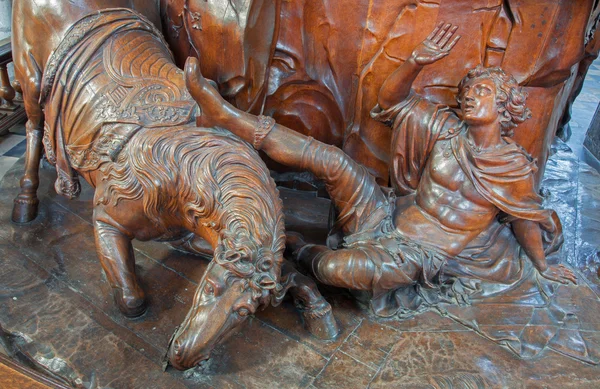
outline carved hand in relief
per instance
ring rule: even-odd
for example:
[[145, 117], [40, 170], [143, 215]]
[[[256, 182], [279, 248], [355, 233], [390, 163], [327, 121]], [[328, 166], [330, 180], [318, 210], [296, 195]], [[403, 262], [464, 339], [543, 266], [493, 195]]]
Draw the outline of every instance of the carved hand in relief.
[[459, 26], [454, 26], [440, 22], [427, 38], [413, 50], [411, 58], [418, 65], [423, 66], [431, 64], [447, 56], [452, 49], [461, 37], [460, 35], [454, 36]]
[[540, 271], [540, 275], [546, 279], [564, 284], [572, 283], [576, 285], [577, 283], [577, 279], [574, 273], [569, 269], [563, 265], [553, 266], [549, 266], [544, 272]]

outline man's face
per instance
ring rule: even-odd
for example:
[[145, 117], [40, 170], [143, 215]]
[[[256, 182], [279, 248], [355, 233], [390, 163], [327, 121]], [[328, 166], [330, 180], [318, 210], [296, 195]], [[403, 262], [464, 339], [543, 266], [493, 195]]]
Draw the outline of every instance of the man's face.
[[473, 79], [463, 86], [461, 101], [461, 107], [464, 121], [469, 125], [482, 125], [494, 123], [498, 120], [499, 116], [498, 108], [496, 98], [496, 87], [494, 82], [489, 78], [481, 78], [477, 79]]

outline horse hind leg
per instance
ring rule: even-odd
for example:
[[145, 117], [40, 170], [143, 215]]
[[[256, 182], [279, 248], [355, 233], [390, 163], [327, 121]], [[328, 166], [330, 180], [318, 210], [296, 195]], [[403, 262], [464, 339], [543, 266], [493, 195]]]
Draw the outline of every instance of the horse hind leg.
[[292, 296], [295, 304], [299, 311], [301, 312], [306, 330], [316, 337], [323, 340], [331, 340], [337, 337], [339, 330], [333, 314], [331, 305], [324, 299], [318, 290], [316, 283], [310, 278], [299, 273], [289, 262], [285, 261], [282, 270], [282, 283], [284, 294], [288, 289]]
[[176, 250], [184, 252], [190, 254], [202, 257], [206, 259], [211, 260], [214, 254], [214, 250], [210, 244], [206, 240], [199, 236], [193, 233], [189, 233], [189, 234], [181, 239], [174, 241], [167, 242], [169, 245]]
[[17, 223], [24, 223], [32, 221], [37, 215], [39, 201], [37, 195], [37, 191], [39, 184], [39, 165], [42, 153], [42, 143], [44, 116], [42, 109], [38, 102], [40, 91], [40, 76], [36, 76], [22, 83], [23, 95], [25, 108], [27, 116], [26, 131], [25, 171], [20, 181], [20, 192], [14, 200], [12, 216], [12, 220]]

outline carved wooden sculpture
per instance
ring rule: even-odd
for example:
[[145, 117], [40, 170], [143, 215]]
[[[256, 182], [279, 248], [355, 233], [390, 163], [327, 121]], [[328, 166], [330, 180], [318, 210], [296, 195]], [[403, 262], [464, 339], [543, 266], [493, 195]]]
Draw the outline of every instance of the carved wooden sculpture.
[[379, 92], [379, 103], [372, 111], [373, 117], [393, 127], [391, 174], [396, 191], [406, 196], [396, 199], [381, 189], [367, 170], [334, 146], [329, 146], [276, 124], [262, 125], [260, 120], [227, 104], [200, 74], [197, 60], [189, 59], [186, 68], [188, 87], [204, 113], [197, 124], [223, 126], [250, 142], [280, 164], [308, 170], [324, 181], [339, 214], [336, 227], [344, 234], [343, 248], [334, 250], [320, 245], [306, 245], [299, 237], [288, 239], [298, 260], [321, 282], [346, 288], [372, 291], [372, 307], [377, 314], [388, 316], [403, 308], [401, 295], [405, 288], [417, 284], [438, 290], [450, 284], [456, 300], [467, 299], [454, 284], [469, 278], [504, 284], [524, 275], [519, 259], [498, 251], [500, 247], [520, 245], [539, 274], [546, 279], [562, 283], [576, 282], [574, 274], [563, 266], [547, 266], [545, 255], [556, 250], [562, 242], [561, 226], [555, 212], [541, 208], [541, 199], [535, 190], [535, 161], [508, 136], [515, 126], [528, 118], [524, 95], [514, 79], [499, 68], [474, 68], [461, 82], [457, 99], [461, 108], [461, 119], [446, 106], [433, 104], [410, 89], [411, 85], [423, 67], [446, 57], [459, 39], [455, 34], [457, 27], [441, 24], [413, 52], [410, 58], [389, 76]]
[[532, 111], [531, 119], [523, 123], [514, 139], [541, 163], [535, 179], [541, 178], [552, 140], [568, 99], [576, 74], [571, 70], [583, 59], [585, 38], [593, 24], [599, 4], [591, 0], [488, 0], [423, 1], [403, 0], [357, 0], [350, 5], [338, 0], [250, 0], [234, 3], [223, 0], [161, 0], [161, 13], [166, 36], [180, 67], [188, 56], [202, 55], [200, 66], [206, 77], [216, 81], [223, 96], [237, 108], [256, 114], [268, 114], [287, 127], [326, 143], [341, 146], [348, 155], [365, 166], [381, 185], [389, 185], [390, 132], [385, 124], [370, 119], [370, 111], [377, 101], [379, 89], [389, 73], [409, 58], [413, 48], [424, 39], [441, 19], [459, 26], [463, 36], [470, 36], [469, 41], [456, 48], [444, 62], [433, 64], [424, 69], [414, 83], [414, 89], [434, 102], [456, 107], [456, 87], [463, 76], [478, 64], [501, 67], [512, 74], [529, 95], [528, 104]]
[[[21, 222], [31, 220], [36, 214], [37, 171], [41, 149], [41, 127], [45, 120], [43, 141], [48, 159], [57, 169], [56, 191], [69, 197], [76, 197], [80, 192], [79, 175], [95, 188], [93, 223], [98, 257], [113, 291], [115, 301], [124, 316], [135, 317], [143, 314], [146, 308], [144, 292], [136, 280], [132, 239], [172, 241], [183, 238], [192, 251], [213, 255], [214, 260], [203, 277], [188, 315], [173, 338], [169, 353], [170, 363], [179, 369], [190, 368], [208, 357], [214, 345], [260, 307], [279, 303], [288, 290], [301, 305], [309, 331], [322, 338], [331, 338], [338, 333], [330, 306], [319, 294], [313, 281], [299, 274], [290, 266], [282, 267], [285, 236], [281, 200], [266, 167], [250, 146], [224, 130], [196, 127], [193, 122], [198, 107], [185, 88], [183, 72], [175, 66], [160, 32], [143, 16], [129, 9], [97, 6], [83, 10], [62, 2], [49, 2], [42, 6], [17, 2], [14, 11], [16, 21], [44, 14], [37, 21], [39, 27], [35, 34], [25, 28], [15, 31], [15, 63], [23, 85], [23, 93], [29, 119], [28, 129], [27, 169], [22, 185], [22, 192], [16, 200], [13, 220]], [[40, 30], [48, 30], [51, 34], [39, 40]]]

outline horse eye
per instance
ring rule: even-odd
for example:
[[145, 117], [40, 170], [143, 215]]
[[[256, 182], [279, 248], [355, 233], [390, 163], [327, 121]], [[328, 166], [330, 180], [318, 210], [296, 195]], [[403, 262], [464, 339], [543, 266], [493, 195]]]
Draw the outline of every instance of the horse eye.
[[207, 283], [204, 288], [204, 293], [208, 295], [210, 295], [214, 294], [214, 288], [211, 284]]
[[247, 308], [241, 308], [237, 311], [238, 315], [243, 316], [241, 317], [247, 316], [251, 313], [250, 312]]

